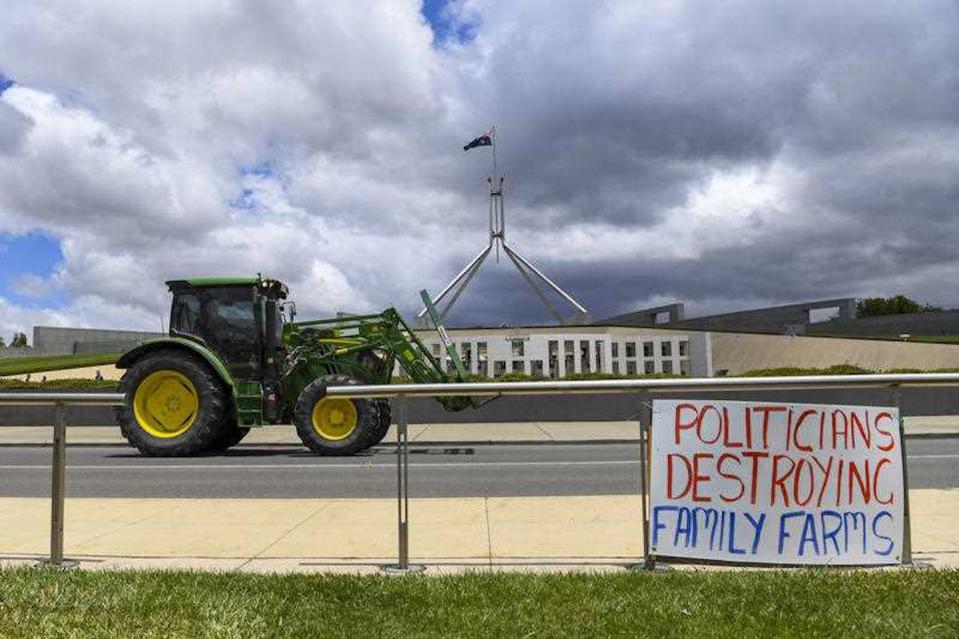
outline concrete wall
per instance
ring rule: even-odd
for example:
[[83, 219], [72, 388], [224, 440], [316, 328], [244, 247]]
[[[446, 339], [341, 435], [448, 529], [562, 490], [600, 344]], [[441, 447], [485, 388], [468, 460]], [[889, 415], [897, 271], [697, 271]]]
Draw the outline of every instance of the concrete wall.
[[[636, 326], [661, 326], [682, 330], [755, 332], [781, 334], [802, 334], [810, 327], [820, 325], [811, 323], [816, 310], [837, 309], [837, 317], [842, 321], [854, 320], [856, 316], [856, 298], [837, 298], [706, 316], [684, 319], [684, 304], [678, 303], [636, 311], [605, 320], [600, 323]], [[656, 322], [662, 315], [669, 314], [667, 323]]]
[[870, 339], [838, 338], [712, 332], [712, 365], [717, 374], [725, 370], [729, 376], [751, 370], [784, 367], [817, 368], [840, 364], [851, 364], [870, 369], [885, 370], [900, 368], [915, 368], [927, 370], [943, 368], [959, 368], [959, 345], [930, 344]]
[[730, 331], [778, 333], [803, 332], [810, 324], [810, 312], [822, 309], [838, 308], [838, 317], [844, 320], [855, 319], [855, 298], [840, 298], [780, 306], [693, 318], [670, 324], [670, 328], [715, 331]]
[[[595, 324], [612, 325], [655, 326], [661, 324], [669, 324], [681, 321], [685, 318], [685, 305], [680, 302], [666, 305], [639, 310], [600, 321]], [[662, 321], [664, 316], [667, 321]]]

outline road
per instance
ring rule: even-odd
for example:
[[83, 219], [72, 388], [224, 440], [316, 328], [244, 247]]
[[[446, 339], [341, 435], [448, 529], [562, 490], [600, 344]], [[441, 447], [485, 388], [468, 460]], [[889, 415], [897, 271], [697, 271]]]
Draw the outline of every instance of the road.
[[[78, 447], [68, 449], [68, 497], [255, 498], [371, 498], [396, 496], [396, 459], [391, 446], [373, 448], [367, 455], [350, 458], [320, 458], [293, 446], [242, 446], [219, 456], [184, 459], [145, 458], [122, 446]], [[613, 442], [609, 443], [559, 443], [459, 445], [410, 445], [410, 493], [412, 497], [518, 496], [625, 494], [636, 493], [639, 480], [638, 445]], [[959, 487], [959, 438], [907, 439], [909, 481], [912, 488]], [[37, 497], [49, 495], [51, 448], [40, 447], [0, 447], [0, 497]]]

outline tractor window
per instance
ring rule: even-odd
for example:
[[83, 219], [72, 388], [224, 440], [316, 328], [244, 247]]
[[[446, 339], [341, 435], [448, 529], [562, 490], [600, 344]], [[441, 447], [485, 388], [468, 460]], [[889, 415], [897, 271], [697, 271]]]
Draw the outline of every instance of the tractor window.
[[242, 379], [258, 378], [259, 369], [259, 345], [257, 321], [252, 290], [248, 287], [215, 287], [202, 292], [200, 296], [201, 302], [201, 315], [203, 324], [201, 335], [225, 361], [227, 365], [235, 376]]
[[198, 296], [194, 293], [180, 293], [175, 297], [173, 307], [171, 313], [171, 328], [179, 332], [194, 335], [199, 335], [199, 328], [200, 306]]

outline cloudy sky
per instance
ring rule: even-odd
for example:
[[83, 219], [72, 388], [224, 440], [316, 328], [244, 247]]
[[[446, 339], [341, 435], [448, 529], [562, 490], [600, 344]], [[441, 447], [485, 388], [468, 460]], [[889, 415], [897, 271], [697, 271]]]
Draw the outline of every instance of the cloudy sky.
[[[395, 307], [412, 314], [420, 287], [439, 288], [486, 242], [488, 149], [462, 152], [463, 144], [495, 122], [500, 166], [506, 174], [510, 242], [601, 317], [679, 299], [695, 314], [826, 297], [903, 294], [947, 306], [959, 306], [959, 9], [956, 0], [703, 2], [532, 0], [343, 0], [336, 1], [178, 0], [163, 2], [0, 0], [0, 336], [41, 323], [155, 329], [169, 306], [163, 280], [193, 275], [265, 273], [289, 282], [303, 316]], [[547, 322], [549, 318], [509, 264], [487, 262], [451, 317], [451, 324]]]

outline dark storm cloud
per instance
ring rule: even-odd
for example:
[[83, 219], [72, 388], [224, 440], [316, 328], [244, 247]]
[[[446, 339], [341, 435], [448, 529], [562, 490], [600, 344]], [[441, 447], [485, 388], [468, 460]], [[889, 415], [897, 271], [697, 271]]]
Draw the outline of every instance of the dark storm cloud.
[[[555, 258], [540, 262], [546, 271], [583, 296], [598, 317], [625, 311], [636, 301], [661, 297], [689, 300], [703, 309], [844, 295], [883, 294], [936, 292], [938, 303], [959, 304], [959, 293], [947, 284], [956, 265], [959, 230], [959, 13], [956, 2], [884, 3], [776, 2], [683, 5], [666, 12], [614, 4], [596, 10], [569, 6], [519, 27], [528, 15], [484, 9], [477, 42], [488, 47], [482, 82], [475, 85], [476, 110], [496, 112], [503, 138], [501, 162], [513, 178], [509, 196], [515, 210], [549, 209], [550, 215], [512, 216], [513, 231], [535, 250], [539, 231], [589, 221], [626, 228], [647, 226], [681, 212], [691, 190], [717, 172], [784, 163], [797, 178], [784, 195], [779, 211], [758, 210], [744, 229], [750, 236], [747, 245], [716, 246], [706, 238], [693, 248], [694, 257], [650, 259], [647, 246], [636, 245], [634, 258], [590, 256], [588, 266]], [[464, 315], [498, 316], [466, 301], [491, 294], [510, 315], [542, 318], [538, 300], [512, 292], [526, 286], [516, 274], [485, 274], [472, 298], [464, 297]], [[493, 296], [500, 284], [511, 292]]]
[[[18, 84], [0, 99], [0, 231], [33, 224], [63, 238], [66, 255], [59, 277], [77, 299], [105, 290], [101, 281], [117, 282], [101, 299], [63, 312], [71, 320], [98, 321], [90, 309], [134, 304], [149, 327], [166, 299], [159, 282], [171, 275], [263, 271], [288, 279], [310, 314], [398, 306], [415, 311], [418, 288], [443, 285], [486, 241], [488, 150], [461, 151], [464, 143], [496, 123], [510, 242], [601, 317], [679, 298], [704, 312], [838, 295], [909, 294], [945, 305], [959, 305], [959, 260], [959, 4], [950, 1], [670, 2], [527, 0], [466, 0], [449, 4], [449, 31], [469, 24], [471, 40], [435, 45], [415, 0], [289, 4], [268, 9], [249, 3], [199, 0], [158, 12], [143, 4], [117, 5], [93, 0], [81, 15], [68, 3], [19, 4], [16, 19], [0, 23], [0, 58]], [[546, 322], [550, 319], [509, 262], [487, 263], [452, 315], [453, 324]], [[176, 264], [156, 237], [179, 237]], [[266, 176], [242, 170], [242, 166], [271, 166]]]

